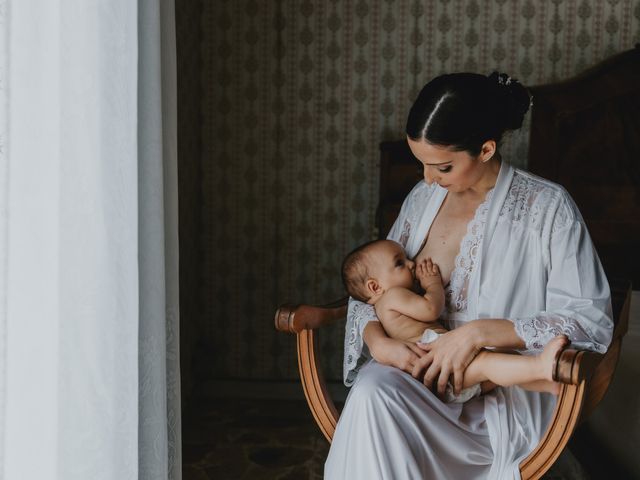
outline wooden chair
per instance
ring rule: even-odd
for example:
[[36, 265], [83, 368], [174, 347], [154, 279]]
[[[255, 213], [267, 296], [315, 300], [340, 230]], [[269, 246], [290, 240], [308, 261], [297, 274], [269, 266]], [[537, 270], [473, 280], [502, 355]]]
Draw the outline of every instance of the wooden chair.
[[[570, 349], [565, 350], [561, 355], [558, 366], [559, 379], [563, 384], [552, 419], [546, 433], [538, 446], [520, 465], [522, 479], [538, 479], [551, 467], [567, 444], [579, 421], [586, 418], [602, 399], [611, 381], [619, 357], [623, 337], [627, 331], [631, 293], [630, 282], [613, 282], [612, 287], [612, 296], [615, 325], [613, 340], [606, 354]], [[276, 313], [275, 322], [278, 331], [296, 334], [300, 377], [306, 398], [313, 415], [324, 436], [331, 442], [339, 416], [336, 406], [330, 396], [320, 368], [316, 348], [316, 334], [318, 329], [345, 318], [347, 306], [347, 297], [333, 304], [324, 306], [296, 305], [282, 305]]]
[[[636, 48], [615, 57], [571, 80], [556, 84], [532, 88], [534, 99], [531, 134], [530, 170], [564, 185], [572, 195], [580, 208], [610, 279], [615, 327], [612, 342], [606, 354], [570, 349], [563, 351], [558, 364], [558, 376], [562, 386], [552, 419], [540, 443], [520, 465], [522, 479], [538, 479], [551, 467], [567, 444], [577, 425], [589, 415], [603, 398], [610, 384], [620, 353], [623, 336], [627, 333], [632, 282], [618, 278], [637, 278], [640, 273], [636, 248], [640, 243], [640, 187], [638, 171], [640, 119], [640, 51]], [[282, 305], [275, 314], [275, 326], [278, 331], [296, 334], [300, 377], [310, 409], [323, 434], [331, 442], [339, 415], [322, 375], [316, 350], [316, 332], [322, 327], [346, 318], [347, 298], [326, 306]], [[381, 177], [380, 200], [376, 221], [381, 238], [385, 234], [398, 213], [403, 198], [420, 177], [420, 172], [405, 142], [382, 142], [381, 147]], [[614, 157], [609, 164], [603, 161], [603, 151]], [[580, 168], [589, 171], [588, 175], [580, 175]]]

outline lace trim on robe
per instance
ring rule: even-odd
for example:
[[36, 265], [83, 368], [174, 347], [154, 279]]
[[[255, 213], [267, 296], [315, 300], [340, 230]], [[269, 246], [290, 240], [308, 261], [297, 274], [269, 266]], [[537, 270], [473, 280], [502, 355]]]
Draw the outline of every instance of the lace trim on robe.
[[398, 242], [399, 243], [405, 248], [406, 248], [407, 243], [410, 236], [411, 229], [411, 225], [408, 220], [405, 219], [403, 226]]
[[[508, 221], [517, 228], [527, 228], [542, 232], [548, 232], [552, 235], [569, 226], [576, 218], [574, 212], [562, 194], [562, 189], [552, 187], [542, 179], [517, 172], [499, 215], [500, 221]], [[512, 319], [517, 334], [525, 343], [526, 349], [534, 353], [540, 351], [552, 338], [563, 334], [569, 337], [574, 344], [581, 344], [601, 353], [605, 352], [606, 348], [592, 341], [593, 335], [585, 330], [579, 320], [569, 315], [564, 315], [548, 312], [541, 312], [534, 316]], [[543, 258], [548, 262], [549, 252], [543, 249]]]
[[608, 350], [605, 346], [595, 343], [590, 339], [594, 336], [583, 329], [577, 319], [567, 316], [544, 312], [534, 316], [515, 319], [511, 319], [514, 324], [517, 335], [526, 343], [526, 349], [534, 353], [540, 352], [550, 340], [560, 335], [565, 335], [570, 339], [573, 344], [578, 345], [583, 344], [593, 350], [604, 354]]
[[[509, 221], [512, 228], [529, 229], [539, 232], [543, 238], [553, 234], [569, 225], [576, 220], [575, 210], [569, 205], [561, 187], [550, 184], [542, 179], [523, 172], [517, 171], [513, 178], [512, 183], [499, 215], [498, 222]], [[549, 262], [549, 251], [545, 249], [541, 252], [544, 262]]]
[[449, 284], [445, 289], [445, 297], [446, 311], [449, 313], [457, 313], [466, 312], [467, 308], [467, 294], [468, 286], [475, 262], [484, 234], [484, 229], [491, 199], [494, 191], [493, 189], [487, 192], [484, 202], [477, 207], [474, 217], [469, 223], [467, 227], [467, 231], [461, 243], [459, 252], [456, 257], [454, 262], [455, 266], [452, 272]]
[[373, 306], [368, 304], [350, 299], [349, 303], [347, 316], [349, 320], [346, 327], [344, 349], [343, 372], [345, 385], [351, 386], [355, 380], [358, 368], [370, 357], [367, 347], [363, 340], [363, 332], [366, 325], [369, 321], [378, 321]]

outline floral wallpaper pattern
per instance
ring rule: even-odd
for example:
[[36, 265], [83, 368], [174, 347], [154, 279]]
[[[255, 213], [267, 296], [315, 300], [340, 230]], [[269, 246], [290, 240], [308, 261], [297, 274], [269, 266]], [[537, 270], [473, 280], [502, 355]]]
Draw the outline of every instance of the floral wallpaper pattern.
[[[255, 0], [200, 1], [200, 18], [183, 22], [178, 34], [193, 39], [193, 30], [201, 31], [199, 80], [189, 77], [181, 83], [180, 97], [193, 107], [193, 97], [200, 98], [200, 108], [181, 125], [181, 134], [193, 148], [181, 146], [200, 158], [181, 158], [181, 174], [190, 190], [180, 211], [188, 210], [189, 251], [181, 257], [189, 260], [195, 272], [180, 288], [192, 290], [190, 311], [197, 328], [197, 374], [206, 378], [297, 379], [294, 337], [275, 332], [272, 318], [278, 304], [285, 302], [323, 303], [343, 296], [338, 272], [343, 255], [356, 245], [375, 236], [374, 219], [378, 191], [379, 141], [402, 138], [406, 113], [420, 86], [438, 74], [455, 71], [505, 71], [528, 86], [566, 78], [639, 41], [640, 0], [431, 0], [285, 0], [262, 2]], [[328, 379], [341, 379], [342, 324], [320, 339], [320, 349], [328, 360]], [[526, 165], [527, 125], [503, 147], [503, 155], [519, 166]]]

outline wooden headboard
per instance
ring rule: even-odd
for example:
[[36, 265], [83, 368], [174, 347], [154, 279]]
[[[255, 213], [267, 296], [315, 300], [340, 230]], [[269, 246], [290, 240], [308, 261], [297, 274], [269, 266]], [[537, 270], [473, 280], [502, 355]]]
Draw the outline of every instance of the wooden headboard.
[[[563, 185], [575, 200], [585, 220], [601, 260], [610, 279], [621, 278], [632, 279], [637, 289], [640, 284], [640, 47], [615, 56], [572, 79], [553, 84], [531, 87], [533, 102], [529, 160], [529, 171]], [[380, 238], [385, 236], [398, 213], [403, 198], [421, 177], [420, 165], [411, 153], [405, 141], [381, 142], [380, 200], [376, 222]]]
[[580, 209], [602, 262], [609, 277], [630, 278], [636, 287], [640, 286], [640, 47], [613, 57], [575, 78], [559, 83], [531, 88], [533, 104], [529, 159], [529, 170], [562, 185], [568, 190]]

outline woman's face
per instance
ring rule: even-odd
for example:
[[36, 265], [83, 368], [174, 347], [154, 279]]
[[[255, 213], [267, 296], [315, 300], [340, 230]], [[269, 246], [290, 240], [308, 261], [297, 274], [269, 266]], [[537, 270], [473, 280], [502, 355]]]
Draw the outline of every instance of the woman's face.
[[410, 149], [416, 158], [422, 163], [424, 179], [427, 184], [437, 183], [451, 192], [462, 192], [468, 190], [478, 184], [486, 172], [486, 166], [482, 160], [487, 156], [484, 150], [476, 157], [465, 151], [452, 151], [446, 147], [430, 144], [423, 140], [417, 141], [407, 138]]

